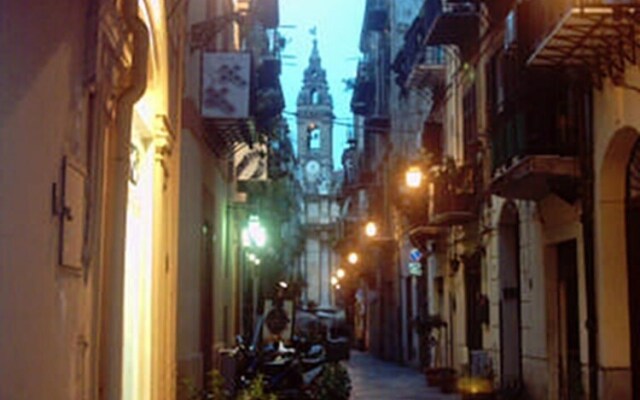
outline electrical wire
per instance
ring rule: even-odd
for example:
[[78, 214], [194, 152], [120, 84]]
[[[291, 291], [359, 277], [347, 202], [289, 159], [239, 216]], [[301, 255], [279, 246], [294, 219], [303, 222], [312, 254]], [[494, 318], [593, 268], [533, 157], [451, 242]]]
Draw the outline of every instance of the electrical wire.
[[[432, 105], [440, 105], [436, 108], [429, 111], [432, 112], [437, 111], [453, 97], [455, 88], [460, 86], [461, 82], [465, 77], [465, 73], [469, 73], [469, 66], [476, 70], [480, 62], [492, 49], [491, 44], [500, 31], [491, 27], [490, 19], [481, 12], [479, 13], [485, 23], [488, 23], [489, 27], [478, 39], [479, 49], [467, 60], [461, 63], [451, 75], [450, 80], [444, 88], [442, 98], [434, 98], [433, 90], [418, 90], [414, 88], [409, 89], [427, 101], [428, 95], [424, 92], [431, 92]], [[356, 129], [358, 127], [351, 122], [343, 122], [340, 120], [346, 120], [350, 117], [344, 117], [338, 118], [333, 115], [331, 119], [335, 125]], [[388, 133], [390, 129], [372, 126], [365, 127], [366, 132], [383, 133]], [[415, 116], [425, 116], [428, 111], [419, 111], [399, 114], [401, 118], [407, 118]], [[444, 51], [451, 57], [461, 58], [452, 48], [452, 46], [443, 46]], [[421, 133], [414, 131], [404, 131], [394, 129], [393, 134], [402, 134], [413, 135]], [[292, 117], [299, 117], [298, 113], [289, 111], [282, 112]]]

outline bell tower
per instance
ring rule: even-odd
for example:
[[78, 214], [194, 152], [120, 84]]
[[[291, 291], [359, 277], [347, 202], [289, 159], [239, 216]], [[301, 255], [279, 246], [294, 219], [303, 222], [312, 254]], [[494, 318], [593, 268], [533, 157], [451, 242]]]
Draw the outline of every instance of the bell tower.
[[326, 72], [322, 67], [316, 39], [314, 39], [313, 46], [308, 65], [304, 72], [303, 85], [298, 95], [297, 102], [297, 113], [298, 152], [303, 171], [305, 191], [309, 193], [325, 192], [333, 173], [332, 142], [333, 105], [326, 78]]
[[314, 39], [308, 67], [304, 71], [303, 84], [299, 92], [297, 102], [297, 134], [298, 154], [302, 171], [302, 181], [304, 206], [302, 220], [307, 232], [304, 251], [299, 262], [301, 275], [306, 283], [302, 301], [308, 305], [313, 303], [321, 307], [331, 307], [335, 305], [334, 289], [332, 285], [331, 278], [339, 264], [339, 259], [332, 246], [331, 240], [339, 210], [336, 198], [336, 174], [333, 169], [332, 150], [333, 105], [326, 78], [326, 73], [321, 64], [317, 41]]

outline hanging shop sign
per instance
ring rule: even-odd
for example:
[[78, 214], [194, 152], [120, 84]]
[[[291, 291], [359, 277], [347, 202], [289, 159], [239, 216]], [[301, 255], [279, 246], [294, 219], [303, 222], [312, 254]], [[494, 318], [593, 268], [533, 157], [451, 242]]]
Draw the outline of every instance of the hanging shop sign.
[[202, 58], [202, 79], [201, 110], [203, 118], [222, 119], [245, 119], [249, 117], [249, 110], [251, 58], [249, 53], [233, 52], [204, 52]]
[[261, 180], [266, 180], [268, 176], [268, 166], [267, 149], [266, 145], [256, 143], [252, 146], [242, 143], [238, 148], [234, 155], [234, 168], [235, 176], [238, 181]]

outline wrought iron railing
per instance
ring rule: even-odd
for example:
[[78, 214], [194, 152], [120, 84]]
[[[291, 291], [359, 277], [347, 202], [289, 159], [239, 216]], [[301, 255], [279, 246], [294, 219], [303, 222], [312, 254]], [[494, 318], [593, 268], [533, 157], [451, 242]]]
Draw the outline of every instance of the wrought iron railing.
[[443, 167], [440, 174], [433, 179], [433, 191], [432, 200], [429, 205], [429, 223], [434, 225], [447, 226], [464, 223], [474, 218], [477, 214], [477, 194], [476, 181], [478, 173], [473, 165], [468, 164], [453, 168], [449, 167]]
[[607, 12], [613, 12], [614, 9], [620, 9], [631, 6], [640, 6], [640, 0], [542, 0], [522, 2], [518, 7], [519, 13], [518, 21], [521, 26], [519, 37], [519, 41], [523, 49], [527, 54], [531, 54], [539, 45], [545, 41], [548, 36], [558, 25], [567, 14], [573, 10], [587, 12], [586, 8], [601, 8], [603, 11], [609, 9]]

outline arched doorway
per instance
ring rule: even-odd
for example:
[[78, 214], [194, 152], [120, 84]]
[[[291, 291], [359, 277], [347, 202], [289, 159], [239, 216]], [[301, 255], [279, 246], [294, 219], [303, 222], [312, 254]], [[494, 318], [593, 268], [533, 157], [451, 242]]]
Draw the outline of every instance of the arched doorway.
[[639, 304], [637, 298], [633, 299], [634, 290], [626, 290], [634, 280], [628, 275], [633, 269], [628, 266], [636, 256], [630, 248], [633, 240], [637, 240], [637, 229], [634, 233], [633, 207], [627, 207], [627, 203], [633, 203], [627, 194], [630, 168], [637, 153], [638, 131], [628, 126], [615, 132], [610, 140], [599, 169], [597, 188], [596, 219], [596, 282], [598, 321], [598, 365], [600, 378], [599, 395], [603, 398], [632, 398], [632, 375], [638, 376], [632, 373], [632, 358], [637, 359], [637, 345], [632, 333], [640, 321], [632, 321], [631, 303]]
[[640, 246], [633, 245], [631, 241], [637, 241], [640, 236], [640, 139], [636, 139], [627, 167], [625, 198], [625, 217], [627, 252], [628, 293], [630, 332], [630, 347], [632, 382], [632, 388], [635, 399], [640, 395], [640, 290], [634, 286], [640, 279]]
[[500, 320], [500, 360], [501, 382], [502, 387], [507, 390], [518, 390], [521, 384], [522, 369], [521, 358], [521, 336], [520, 289], [520, 236], [519, 231], [520, 225], [517, 206], [512, 202], [507, 202], [503, 207], [498, 228], [499, 240], [500, 298], [499, 316]]

